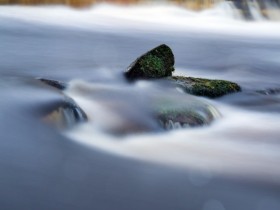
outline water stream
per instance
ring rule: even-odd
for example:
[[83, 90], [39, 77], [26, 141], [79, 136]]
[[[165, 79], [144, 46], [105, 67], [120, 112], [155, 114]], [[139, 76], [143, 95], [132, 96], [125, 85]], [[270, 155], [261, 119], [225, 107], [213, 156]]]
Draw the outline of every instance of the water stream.
[[[280, 23], [260, 18], [256, 21], [246, 21], [237, 13], [232, 4], [222, 3], [211, 9], [195, 12], [169, 5], [132, 6], [128, 7], [100, 4], [84, 10], [76, 10], [61, 6], [38, 7], [0, 6], [0, 69], [1, 79], [0, 86], [1, 104], [1, 141], [3, 151], [13, 148], [12, 141], [21, 138], [25, 143], [21, 145], [28, 151], [33, 151], [32, 147], [51, 143], [36, 143], [34, 136], [43, 136], [59, 145], [60, 138], [75, 143], [76, 147], [85, 146], [92, 154], [96, 150], [126, 159], [160, 165], [164, 167], [199, 171], [203, 176], [192, 181], [200, 186], [210, 181], [214, 176], [231, 177], [252, 181], [269, 186], [280, 186], [280, 137]], [[176, 61], [175, 65], [176, 69], [175, 74], [180, 75], [217, 79], [231, 80], [241, 85], [242, 92], [226, 96], [215, 100], [183, 94], [179, 92], [174, 93], [164, 88], [159, 90], [158, 85], [142, 81], [132, 84], [127, 83], [121, 74], [133, 60], [150, 49], [162, 43], [168, 44], [173, 50]], [[146, 109], [149, 105], [149, 97], [160, 96], [168, 98], [168, 93], [176, 95], [184, 101], [199, 101], [213, 107], [219, 112], [219, 116], [211, 125], [197, 128], [181, 128], [166, 132], [132, 134], [118, 136], [105, 132], [96, 121], [115, 126], [125, 119], [145, 125], [151, 123], [149, 114]], [[61, 132], [47, 126], [40, 119], [63, 98], [59, 91], [47, 87], [34, 79], [38, 77], [49, 78], [69, 83], [71, 87], [64, 92], [76, 101], [92, 120], [66, 131]], [[259, 204], [261, 210], [270, 205], [271, 209], [279, 209], [280, 205], [277, 199], [278, 190], [274, 190], [273, 196]], [[108, 107], [95, 103], [95, 93], [110, 97], [111, 103]], [[126, 104], [128, 110], [114, 109], [114, 101]], [[55, 158], [58, 154], [51, 150], [53, 146], [49, 145], [48, 150]], [[3, 163], [10, 156], [3, 152]], [[232, 206], [215, 209], [235, 209], [233, 204]], [[27, 159], [21, 167], [29, 167]], [[17, 159], [20, 154], [15, 152]], [[13, 139], [8, 142], [4, 139]]]

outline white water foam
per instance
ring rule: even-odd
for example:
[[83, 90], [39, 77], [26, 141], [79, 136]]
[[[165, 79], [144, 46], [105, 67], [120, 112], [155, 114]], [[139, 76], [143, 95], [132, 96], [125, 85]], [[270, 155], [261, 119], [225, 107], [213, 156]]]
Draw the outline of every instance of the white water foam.
[[[188, 168], [192, 168], [197, 170], [206, 171], [212, 174], [224, 174], [238, 176], [245, 178], [267, 180], [269, 176], [272, 182], [280, 183], [280, 170], [278, 166], [280, 159], [278, 135], [280, 129], [279, 120], [279, 114], [271, 114], [245, 111], [240, 109], [231, 107], [218, 102], [211, 101], [224, 117], [218, 120], [208, 127], [175, 130], [167, 133], [153, 134], [130, 135], [123, 137], [117, 137], [101, 132], [94, 122], [94, 120], [98, 120], [98, 116], [91, 121], [65, 134], [72, 139], [80, 143], [112, 153], [126, 157], [163, 164], [175, 167]], [[91, 115], [90, 110], [94, 109], [94, 101], [90, 101], [82, 96], [70, 90], [66, 93], [75, 100], [87, 114]]]
[[168, 133], [156, 134], [131, 135], [121, 139], [102, 133], [97, 129], [88, 124], [79, 127], [65, 134], [77, 142], [123, 156], [167, 165], [175, 167], [190, 168], [206, 171], [216, 174], [222, 174], [235, 175], [252, 179], [266, 179], [270, 177], [272, 181], [280, 182], [280, 171], [278, 168], [280, 157], [279, 150], [280, 146], [276, 139], [280, 128], [278, 121], [280, 116], [267, 115], [253, 112], [252, 113], [234, 109], [227, 107], [219, 107], [223, 114], [227, 113], [226, 116], [209, 127], [177, 130]]
[[[173, 5], [148, 5], [126, 6], [119, 6], [107, 4], [99, 4], [87, 9], [79, 10], [62, 6], [35, 7], [15, 6], [0, 6], [0, 19], [5, 18], [39, 24], [43, 24], [87, 30], [102, 31], [113, 33], [135, 33], [135, 30], [140, 33], [145, 31], [164, 32], [168, 33], [173, 32], [179, 32], [196, 31], [208, 33], [213, 33], [260, 37], [266, 36], [267, 37], [280, 38], [280, 22], [266, 21], [260, 18], [256, 18], [261, 21], [251, 22], [247, 22], [241, 19], [240, 15], [235, 8], [233, 4], [227, 2], [223, 2], [210, 9], [199, 12], [190, 11], [186, 9]], [[252, 7], [252, 10], [257, 10]]]

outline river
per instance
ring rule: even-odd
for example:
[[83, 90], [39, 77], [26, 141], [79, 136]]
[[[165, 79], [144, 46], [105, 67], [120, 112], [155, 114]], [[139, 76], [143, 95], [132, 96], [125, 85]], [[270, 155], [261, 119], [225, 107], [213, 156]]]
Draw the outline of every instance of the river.
[[[150, 209], [251, 210], [280, 210], [280, 167], [280, 144], [279, 140], [280, 128], [280, 23], [260, 18], [254, 21], [246, 21], [237, 13], [229, 3], [223, 3], [211, 9], [195, 12], [169, 5], [132, 6], [128, 7], [100, 4], [87, 9], [77, 10], [62, 6], [27, 7], [23, 6], [0, 6], [0, 95], [1, 99], [0, 144], [0, 199], [1, 209]], [[150, 49], [162, 43], [168, 44], [174, 50], [176, 74], [181, 75], [234, 81], [242, 86], [242, 92], [215, 99], [186, 96], [190, 100], [196, 100], [210, 104], [219, 111], [220, 117], [211, 125], [198, 128], [176, 129], [169, 132], [133, 134], [117, 136], [102, 131], [95, 122], [86, 123], [66, 131], [60, 131], [44, 123], [42, 118], [64, 99], [61, 93], [52, 88], [48, 88], [35, 79], [39, 77], [49, 78], [66, 82], [73, 86], [67, 92], [84, 109], [96, 108], [90, 97], [98, 88], [119, 89], [125, 93], [140, 88], [150, 96], [155, 88], [148, 89], [150, 84], [142, 81], [132, 85], [125, 82], [121, 74], [133, 60]], [[145, 111], [137, 102], [137, 96], [131, 95], [121, 98], [141, 113]], [[110, 122], [110, 116], [104, 114], [102, 106], [90, 116], [94, 119], [96, 114]], [[88, 92], [77, 96], [77, 90], [82, 87]], [[144, 123], [150, 123], [144, 114], [140, 120]], [[164, 90], [160, 94], [164, 95], [169, 93]]]

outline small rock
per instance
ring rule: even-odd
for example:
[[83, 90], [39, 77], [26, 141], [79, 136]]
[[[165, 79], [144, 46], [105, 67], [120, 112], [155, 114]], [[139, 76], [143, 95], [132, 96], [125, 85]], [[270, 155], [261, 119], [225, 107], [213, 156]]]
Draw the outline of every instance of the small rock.
[[280, 88], [268, 88], [270, 89], [261, 90], [257, 90], [256, 92], [263, 95], [275, 95], [280, 94]]
[[88, 120], [87, 116], [83, 110], [76, 104], [74, 100], [68, 97], [64, 96], [64, 100], [53, 110], [49, 113], [43, 117], [43, 121], [54, 126], [55, 127], [62, 130], [71, 128], [80, 123], [85, 122]]
[[171, 76], [173, 71], [174, 71], [174, 56], [172, 50], [167, 45], [163, 44], [151, 50], [135, 60], [128, 68], [125, 73], [126, 78], [130, 80], [141, 79], [150, 79], [161, 78]]
[[167, 130], [179, 128], [195, 127], [199, 126], [203, 126], [211, 124], [213, 120], [220, 117], [219, 111], [214, 107], [209, 104], [205, 103], [201, 101], [197, 101], [192, 98], [187, 99], [183, 99], [180, 104], [180, 100], [171, 101], [163, 103], [157, 104], [155, 111], [155, 117], [162, 127]]
[[65, 90], [67, 88], [67, 84], [60, 81], [48, 79], [42, 78], [38, 78], [38, 80], [48, 85], [60, 90]]
[[221, 80], [213, 80], [198, 78], [188, 77], [178, 76], [174, 76], [169, 78], [169, 80], [170, 80], [180, 87], [186, 92], [193, 95], [201, 96], [205, 96], [211, 98], [221, 97], [221, 96], [232, 93], [241, 91], [241, 87], [237, 84], [229, 81]]

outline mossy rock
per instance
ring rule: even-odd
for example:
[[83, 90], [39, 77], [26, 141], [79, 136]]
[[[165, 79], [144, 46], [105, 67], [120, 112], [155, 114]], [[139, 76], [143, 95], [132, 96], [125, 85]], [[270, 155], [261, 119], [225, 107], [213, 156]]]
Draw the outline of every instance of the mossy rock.
[[193, 95], [201, 96], [205, 96], [210, 98], [214, 98], [223, 96], [227, 94], [233, 93], [241, 91], [241, 87], [237, 84], [229, 81], [221, 80], [213, 80], [200, 78], [188, 77], [178, 76], [174, 76], [169, 78], [171, 81], [175, 82], [175, 84], [182, 88], [186, 92]]
[[173, 71], [174, 71], [174, 56], [172, 50], [167, 45], [163, 44], [151, 50], [135, 60], [127, 69], [125, 73], [126, 78], [130, 80], [141, 79], [150, 79], [161, 78], [171, 76]]
[[154, 108], [155, 119], [159, 122], [160, 126], [166, 130], [177, 128], [195, 127], [208, 125], [216, 118], [220, 117], [220, 113], [216, 108], [209, 104], [205, 103], [201, 101], [198, 101], [193, 98], [188, 98], [180, 99], [176, 97], [172, 98], [172, 96], [169, 100], [165, 99], [163, 100], [159, 100]]

